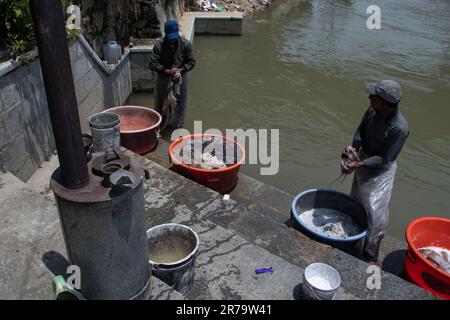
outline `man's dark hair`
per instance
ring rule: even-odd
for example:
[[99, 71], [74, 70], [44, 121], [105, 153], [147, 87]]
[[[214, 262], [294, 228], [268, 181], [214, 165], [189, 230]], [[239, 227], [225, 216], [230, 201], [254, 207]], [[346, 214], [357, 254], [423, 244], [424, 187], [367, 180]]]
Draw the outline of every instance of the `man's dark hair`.
[[399, 103], [398, 102], [396, 103], [391, 103], [387, 102], [387, 103], [391, 109], [394, 109], [398, 107]]
[[381, 101], [382, 99], [384, 103], [385, 102], [391, 109], [394, 109], [398, 107], [399, 103], [400, 102], [395, 103], [391, 103], [380, 97]]

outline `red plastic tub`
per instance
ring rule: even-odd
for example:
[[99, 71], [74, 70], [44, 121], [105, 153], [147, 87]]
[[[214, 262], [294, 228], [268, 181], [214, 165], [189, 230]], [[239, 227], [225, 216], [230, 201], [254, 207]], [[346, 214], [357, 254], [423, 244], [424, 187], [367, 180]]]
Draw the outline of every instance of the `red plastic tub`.
[[157, 131], [161, 123], [162, 118], [159, 113], [149, 108], [137, 106], [119, 106], [103, 111], [106, 112], [113, 112], [119, 114], [120, 118], [120, 123], [121, 145], [126, 148], [140, 155], [146, 154], [152, 151], [157, 145]]
[[408, 246], [407, 258], [405, 263], [406, 273], [410, 280], [417, 285], [445, 299], [450, 299], [450, 275], [436, 266], [421, 255], [418, 249], [423, 247], [434, 246], [450, 249], [450, 219], [434, 217], [427, 217], [412, 221], [408, 226], [406, 232], [406, 239]]
[[[190, 179], [218, 192], [223, 194], [232, 190], [237, 183], [239, 170], [241, 165], [245, 160], [245, 149], [234, 140], [218, 135], [208, 134], [204, 135], [198, 134], [193, 134], [191, 135], [183, 136], [174, 141], [170, 146], [169, 151], [170, 160], [178, 170], [182, 174]], [[211, 170], [193, 167], [184, 164], [175, 157], [173, 153], [175, 147], [181, 143], [183, 143], [187, 140], [198, 138], [201, 137], [218, 137], [226, 140], [236, 145], [241, 150], [241, 159], [238, 160], [236, 164], [223, 169], [219, 169]]]

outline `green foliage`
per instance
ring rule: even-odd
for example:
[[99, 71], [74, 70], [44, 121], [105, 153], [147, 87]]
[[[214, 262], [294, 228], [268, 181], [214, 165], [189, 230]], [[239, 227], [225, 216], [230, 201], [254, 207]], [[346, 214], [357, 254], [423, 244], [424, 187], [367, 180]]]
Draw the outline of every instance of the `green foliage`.
[[[29, 7], [29, 0], [0, 0], [0, 48], [6, 48], [9, 50], [11, 58], [15, 59], [19, 57], [23, 64], [31, 61], [31, 55], [25, 53], [31, 50], [35, 45], [35, 40], [32, 20]], [[74, 40], [78, 34], [80, 30], [68, 30], [68, 40]], [[65, 9], [71, 3], [79, 5], [81, 1], [62, 0], [62, 3]]]
[[34, 41], [34, 37], [32, 20], [30, 14], [28, 0], [0, 0], [0, 46], [8, 48], [12, 58], [16, 58], [33, 47]]
[[67, 29], [67, 37], [69, 41], [71, 41], [75, 40], [80, 33], [80, 30], [78, 29]]
[[26, 53], [21, 54], [18, 60], [22, 65], [26, 65], [32, 62], [33, 58], [32, 54], [30, 52], [26, 52]]

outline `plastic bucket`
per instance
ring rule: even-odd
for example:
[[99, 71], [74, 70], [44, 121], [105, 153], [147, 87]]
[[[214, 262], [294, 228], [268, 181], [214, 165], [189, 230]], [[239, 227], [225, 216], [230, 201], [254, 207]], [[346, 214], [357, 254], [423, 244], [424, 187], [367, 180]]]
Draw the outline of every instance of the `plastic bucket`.
[[194, 279], [194, 273], [195, 261], [199, 246], [199, 237], [191, 228], [178, 224], [171, 223], [155, 226], [147, 231], [149, 250], [150, 263], [152, 267], [152, 274], [182, 294], [187, 295], [192, 288]]
[[107, 110], [104, 112], [113, 112], [119, 114], [121, 124], [120, 129], [121, 145], [126, 148], [140, 155], [144, 155], [152, 151], [157, 145], [157, 131], [161, 123], [162, 119], [159, 113], [149, 108], [137, 106], [119, 106]]
[[[232, 190], [237, 183], [240, 166], [244, 163], [246, 155], [245, 154], [245, 149], [235, 141], [224, 136], [209, 134], [193, 134], [178, 138], [169, 146], [169, 155], [171, 161], [180, 173], [190, 179], [222, 194], [226, 193]], [[212, 170], [193, 167], [182, 163], [174, 154], [174, 149], [180, 144], [184, 144], [186, 141], [197, 138], [210, 138], [212, 137], [221, 138], [236, 145], [240, 152], [240, 157], [235, 164], [225, 168]]]
[[102, 112], [93, 115], [89, 118], [89, 122], [93, 143], [94, 150], [97, 152], [108, 152], [120, 149], [120, 118], [118, 114], [111, 112]]
[[437, 267], [420, 253], [417, 249], [430, 246], [435, 246], [445, 248], [450, 250], [450, 219], [434, 217], [426, 217], [412, 221], [408, 226], [405, 233], [408, 246], [407, 257], [406, 256], [405, 266], [407, 277], [415, 284], [445, 299], [450, 300], [450, 275]]
[[[358, 202], [350, 196], [333, 190], [317, 189], [312, 189], [303, 192], [296, 196], [292, 202], [291, 207], [291, 218], [296, 229], [304, 233], [314, 240], [327, 244], [340, 249], [354, 256], [360, 257], [367, 232], [367, 217], [364, 207]], [[362, 232], [356, 235], [345, 238], [333, 237], [323, 233], [318, 232], [313, 228], [303, 222], [300, 215], [304, 212], [315, 208], [326, 208], [333, 209], [342, 213], [349, 215], [359, 227]]]
[[334, 299], [337, 290], [340, 286], [341, 280], [339, 273], [335, 269], [328, 265], [323, 263], [313, 263], [305, 268], [303, 275], [303, 284], [302, 286], [303, 298], [307, 299], [322, 300], [330, 300]]

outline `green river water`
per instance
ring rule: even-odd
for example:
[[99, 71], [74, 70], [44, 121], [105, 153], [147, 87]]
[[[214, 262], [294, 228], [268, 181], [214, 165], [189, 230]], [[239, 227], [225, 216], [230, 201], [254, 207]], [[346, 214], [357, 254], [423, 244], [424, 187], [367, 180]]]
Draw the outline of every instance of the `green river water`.
[[[447, 0], [428, 0], [376, 1], [381, 8], [381, 30], [368, 30], [366, 9], [373, 1], [328, 0], [292, 1], [281, 0], [274, 3], [268, 10], [246, 17], [242, 37], [226, 36], [196, 36], [194, 42], [197, 67], [191, 72], [186, 127], [192, 131], [194, 120], [203, 120], [203, 128], [280, 129], [280, 169], [278, 175], [261, 177], [259, 165], [245, 165], [241, 172], [293, 194], [312, 188], [329, 188], [329, 183], [340, 174], [339, 161], [342, 148], [351, 143], [354, 132], [369, 103], [367, 95], [362, 89], [364, 82], [382, 79], [395, 79], [401, 83], [405, 92], [400, 108], [409, 121], [411, 134], [398, 160], [398, 171], [391, 202], [390, 235], [403, 239], [406, 225], [415, 218], [425, 216], [450, 217], [450, 4]], [[131, 100], [145, 104], [152, 103], [151, 97], [136, 94]], [[332, 187], [340, 191], [349, 192], [352, 178], [347, 178], [344, 184]]]

